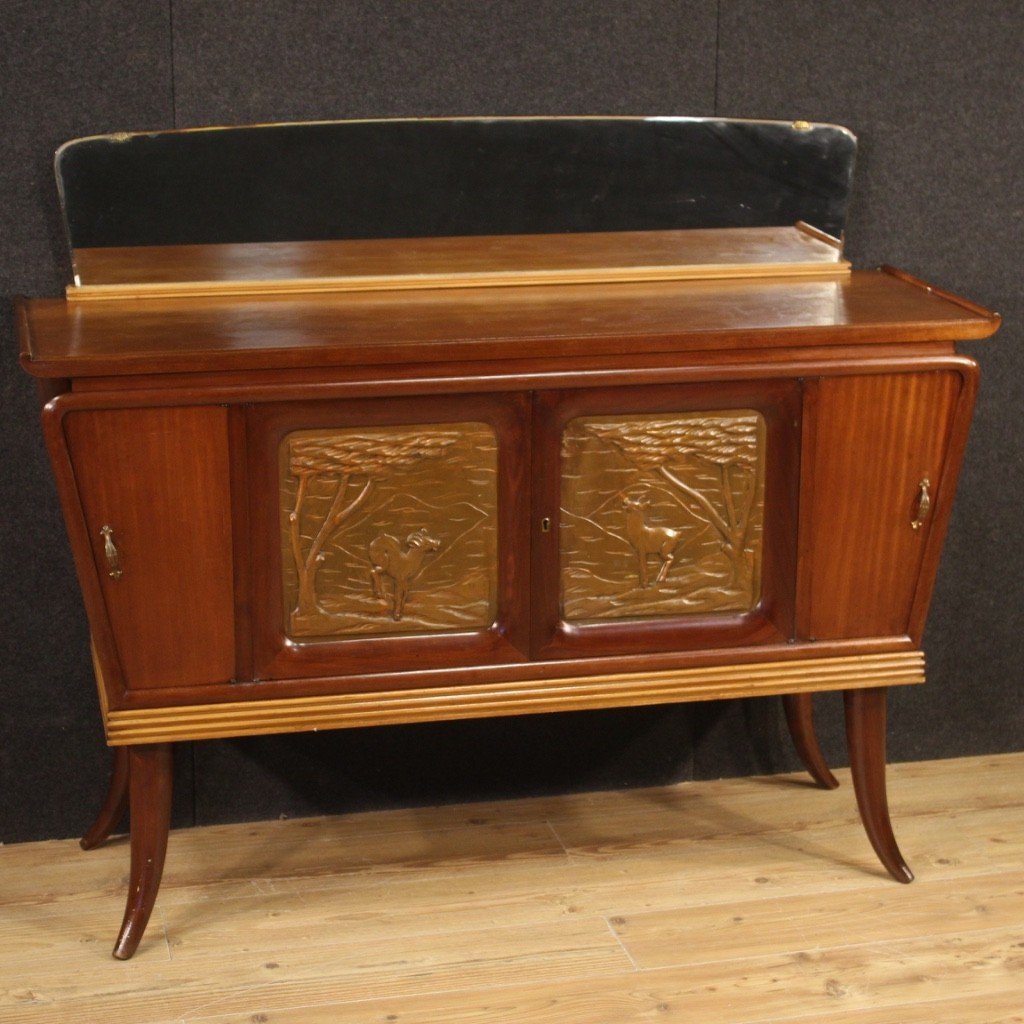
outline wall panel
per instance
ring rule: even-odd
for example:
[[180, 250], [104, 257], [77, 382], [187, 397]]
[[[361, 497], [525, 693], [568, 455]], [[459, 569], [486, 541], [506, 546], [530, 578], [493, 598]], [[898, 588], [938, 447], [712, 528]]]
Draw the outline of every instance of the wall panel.
[[175, 75], [178, 125], [320, 118], [542, 114], [713, 113], [716, 6], [715, 0], [568, 3], [561, 0], [510, 3], [494, 0], [411, 3], [406, 0], [298, 4], [284, 0], [255, 0], [212, 4], [203, 0], [174, 0]]

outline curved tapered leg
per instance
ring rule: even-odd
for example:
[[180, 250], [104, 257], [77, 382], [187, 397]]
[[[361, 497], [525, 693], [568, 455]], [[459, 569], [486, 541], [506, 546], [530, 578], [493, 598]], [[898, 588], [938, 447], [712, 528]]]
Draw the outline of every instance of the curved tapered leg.
[[914, 876], [900, 852], [893, 833], [887, 802], [885, 774], [886, 714], [887, 687], [848, 690], [844, 694], [848, 744], [852, 778], [859, 811], [870, 842], [883, 865], [894, 879], [903, 883], [911, 882]]
[[170, 821], [172, 782], [172, 748], [170, 743], [133, 745], [128, 748], [129, 768], [131, 863], [129, 889], [123, 922], [113, 952], [115, 958], [123, 960], [130, 958], [138, 947], [151, 914], [162, 876]]
[[826, 763], [820, 748], [814, 727], [813, 716], [813, 695], [809, 693], [783, 695], [783, 702], [788, 726], [795, 750], [804, 766], [818, 785], [825, 789], [834, 789], [839, 785]]
[[106, 841], [124, 818], [128, 810], [129, 788], [128, 780], [129, 772], [128, 766], [129, 761], [127, 748], [117, 746], [114, 750], [114, 760], [111, 778], [105, 802], [94, 822], [80, 841], [81, 848], [91, 850]]

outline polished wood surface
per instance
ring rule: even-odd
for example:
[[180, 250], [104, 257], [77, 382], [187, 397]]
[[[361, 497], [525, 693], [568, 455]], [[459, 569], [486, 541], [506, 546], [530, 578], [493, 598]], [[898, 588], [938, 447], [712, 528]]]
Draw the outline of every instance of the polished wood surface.
[[860, 270], [839, 281], [726, 281], [534, 287], [316, 296], [311, 298], [177, 299], [72, 304], [59, 300], [31, 300], [24, 304], [19, 318], [23, 365], [32, 374], [58, 377], [342, 366], [463, 360], [570, 356], [578, 360], [607, 355], [785, 347], [821, 343], [870, 346], [887, 342], [950, 341], [987, 337], [999, 327], [999, 316], [979, 313], [889, 273]]
[[106, 841], [121, 823], [128, 812], [129, 798], [129, 756], [127, 747], [118, 747], [113, 749], [113, 766], [107, 796], [97, 818], [79, 842], [84, 851], [94, 849]]
[[169, 832], [172, 790], [172, 746], [167, 743], [132, 746], [128, 752], [128, 766], [131, 825], [131, 855], [127, 899], [122, 923], [112, 955], [119, 960], [129, 959], [138, 948], [151, 915], [162, 878]]
[[802, 773], [504, 801], [175, 830], [162, 892], [147, 937], [129, 968], [108, 959], [106, 932], [120, 913], [126, 848], [118, 841], [85, 856], [73, 840], [0, 845], [0, 942], [4, 963], [0, 1018], [21, 1024], [56, 1024], [98, 1020], [117, 1024], [364, 1024], [392, 1019], [423, 1024], [514, 1021], [518, 1024], [694, 1024], [1021, 1024], [1021, 923], [1024, 918], [1024, 753], [893, 765], [889, 773], [893, 811], [919, 876], [911, 887], [889, 883], [862, 836], [847, 769], [838, 769], [839, 791], [819, 791]]
[[[65, 427], [74, 473], [106, 612], [116, 638], [118, 664], [131, 688], [222, 682], [234, 678], [234, 641], [230, 480], [225, 410], [217, 407], [89, 411], [68, 415]], [[106, 549], [109, 544], [116, 549], [122, 575], [113, 579]], [[109, 540], [102, 532], [109, 526]]]
[[[529, 549], [531, 524], [527, 515], [531, 485], [529, 441], [529, 396], [523, 393], [498, 396], [463, 396], [455, 403], [444, 397], [392, 398], [347, 402], [288, 402], [256, 404], [247, 410], [247, 473], [253, 497], [250, 513], [252, 568], [253, 657], [255, 678], [269, 680], [406, 671], [411, 682], [427, 667], [481, 666], [527, 661], [529, 654], [530, 613]], [[282, 581], [285, 577], [286, 554], [281, 539], [282, 523], [278, 497], [281, 478], [280, 446], [295, 432], [402, 426], [414, 437], [418, 428], [469, 422], [486, 425], [497, 445], [496, 560], [495, 613], [485, 621], [454, 631], [416, 630], [384, 636], [320, 636], [315, 642], [295, 643], [286, 626], [288, 615]], [[402, 498], [398, 507], [409, 508], [435, 499], [431, 493]], [[369, 561], [363, 578], [367, 589], [373, 584]]]
[[[134, 815], [132, 890], [116, 955], [131, 956], [153, 906], [163, 856], [170, 744], [178, 741], [747, 696], [784, 695], [797, 750], [820, 785], [833, 782], [815, 741], [808, 694], [844, 690], [857, 799], [876, 853], [897, 879], [910, 877], [892, 838], [884, 787], [884, 701], [856, 696], [925, 680], [919, 641], [976, 389], [977, 366], [954, 353], [952, 341], [990, 335], [999, 317], [895, 272], [867, 272], [828, 280], [767, 279], [432, 290], [338, 295], [21, 303], [18, 312], [25, 368], [60, 383], [45, 389], [43, 421], [92, 629], [108, 742], [129, 748], [132, 809], [149, 789], [155, 803]], [[627, 615], [593, 622], [566, 614], [561, 569], [565, 429], [570, 422], [730, 413], [757, 419], [764, 470], [756, 479], [758, 551], [740, 533], [747, 495], [730, 476], [729, 454], [701, 469], [723, 505], [698, 500], [688, 513], [721, 522], [703, 560], [724, 559], [733, 575], [751, 570], [751, 586], [741, 604], [689, 614]], [[337, 571], [316, 536], [344, 512], [354, 463], [314, 452], [323, 481], [282, 491], [282, 478], [306, 466], [293, 441], [348, 445], [357, 434], [378, 454], [389, 438], [410, 451], [478, 423], [497, 454], [497, 501], [474, 503], [496, 525], [495, 586], [488, 615], [460, 630], [401, 629], [384, 636], [337, 632], [314, 575]], [[442, 480], [406, 492], [396, 484], [352, 549], [333, 553], [354, 567], [344, 581], [346, 592], [374, 595], [393, 623], [418, 613], [412, 554], [440, 553], [456, 508], [410, 525], [405, 552], [392, 513], [408, 518], [432, 498], [450, 507]], [[627, 541], [642, 585], [657, 540], [655, 583], [665, 578], [667, 526], [646, 522], [641, 509]], [[628, 480], [616, 466], [601, 500], [628, 498], [657, 475], [648, 450]], [[289, 557], [297, 576], [291, 591], [284, 584]], [[107, 830], [117, 802], [89, 835]]]
[[[213, 705], [266, 700], [290, 700], [298, 696], [323, 697], [394, 692], [412, 688], [417, 691], [458, 687], [462, 688], [503, 687], [512, 684], [513, 689], [584, 676], [618, 676], [638, 671], [638, 654], [622, 654], [604, 657], [584, 656], [552, 659], [462, 664], [450, 651], [448, 658], [429, 662], [431, 667], [414, 668], [366, 665], [364, 670], [351, 675], [337, 673], [337, 664], [324, 657], [324, 664], [331, 666], [334, 675], [291, 676], [196, 686], [175, 686], [144, 690], [121, 690], [103, 712], [105, 720], [115, 711], [137, 711], [174, 708], [184, 705]], [[789, 642], [643, 653], [643, 668], [653, 673], [731, 665], [736, 667], [776, 661], [786, 663], [831, 658], [871, 658], [880, 654], [920, 653], [919, 647], [907, 636], [816, 642]]]
[[[783, 642], [792, 637], [799, 437], [800, 391], [797, 381], [722, 382], [694, 387], [592, 388], [540, 392], [535, 396], [533, 457], [534, 501], [533, 576], [536, 595], [534, 653], [545, 658], [608, 655]], [[563, 550], [572, 535], [565, 526], [563, 477], [571, 465], [564, 452], [566, 432], [572, 422], [596, 417], [686, 413], [731, 410], [754, 411], [764, 422], [765, 461], [772, 467], [764, 484], [765, 526], [760, 546], [761, 563], [757, 600], [749, 602], [747, 608], [712, 614], [637, 615], [618, 621], [612, 619], [576, 624], [566, 612], [563, 590]], [[649, 471], [639, 477], [619, 469], [618, 480], [623, 487], [659, 476]], [[727, 539], [720, 534], [712, 539], [728, 566]], [[552, 524], [547, 532], [536, 528], [545, 518]], [[596, 481], [587, 479], [582, 486], [591, 490]]]
[[835, 789], [838, 783], [826, 762], [820, 747], [814, 725], [812, 693], [790, 694], [783, 695], [783, 704], [788, 728], [798, 756], [818, 786], [824, 789]]
[[[821, 380], [815, 384], [813, 427], [808, 433], [803, 472], [810, 496], [800, 518], [806, 535], [806, 582], [809, 594], [806, 616], [798, 627], [801, 636], [818, 639], [909, 633], [911, 608], [928, 537], [936, 511], [934, 499], [943, 482], [950, 426], [962, 379], [954, 372], [860, 376]], [[921, 487], [928, 481], [928, 510], [918, 528], [913, 527], [923, 509]]]
[[346, 680], [338, 680], [331, 695], [262, 700], [250, 690], [248, 699], [214, 704], [175, 704], [109, 712], [106, 719], [108, 742], [114, 745], [226, 737], [501, 716], [718, 699], [924, 683], [924, 657], [918, 650], [875, 655], [734, 664], [664, 671], [651, 668], [605, 676], [531, 678], [495, 684], [474, 683], [444, 687], [422, 687], [414, 674], [406, 674], [406, 690], [345, 693]]
[[72, 301], [173, 296], [272, 294], [411, 289], [754, 277], [832, 277], [850, 271], [838, 241], [804, 224], [791, 227], [743, 228], [390, 239], [77, 249], [75, 255], [78, 283], [66, 289]]
[[887, 687], [881, 686], [845, 692], [844, 700], [850, 769], [859, 812], [871, 845], [889, 874], [898, 882], [908, 883], [915, 879], [896, 842], [889, 813], [886, 783], [886, 753]]

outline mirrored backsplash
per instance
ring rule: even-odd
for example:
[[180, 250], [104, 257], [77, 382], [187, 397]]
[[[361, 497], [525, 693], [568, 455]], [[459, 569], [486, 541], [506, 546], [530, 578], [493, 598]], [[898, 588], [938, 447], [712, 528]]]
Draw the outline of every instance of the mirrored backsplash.
[[72, 250], [118, 247], [187, 245], [784, 226], [803, 221], [839, 239], [843, 236], [856, 146], [855, 138], [846, 128], [820, 124], [670, 117], [598, 118], [401, 120], [318, 122], [99, 136], [70, 141], [57, 152], [56, 171]]

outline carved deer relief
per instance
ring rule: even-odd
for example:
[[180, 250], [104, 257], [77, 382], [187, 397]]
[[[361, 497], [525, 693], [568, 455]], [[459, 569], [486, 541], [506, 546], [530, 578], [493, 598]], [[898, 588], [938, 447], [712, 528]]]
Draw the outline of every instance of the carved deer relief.
[[384, 576], [392, 578], [394, 588], [392, 616], [395, 621], [401, 620], [410, 584], [421, 571], [428, 555], [439, 550], [442, 542], [430, 536], [424, 528], [410, 534], [406, 540], [404, 550], [397, 539], [387, 534], [380, 534], [369, 543], [369, 552], [372, 565], [371, 575], [374, 594], [379, 599], [386, 599]]
[[649, 555], [657, 555], [661, 562], [655, 581], [656, 584], [664, 581], [673, 562], [675, 551], [681, 537], [681, 532], [669, 527], [648, 525], [646, 521], [646, 509], [650, 501], [644, 497], [630, 498], [625, 496], [621, 502], [625, 512], [625, 531], [627, 539], [637, 553], [640, 584], [645, 590], [649, 585], [648, 561]]

